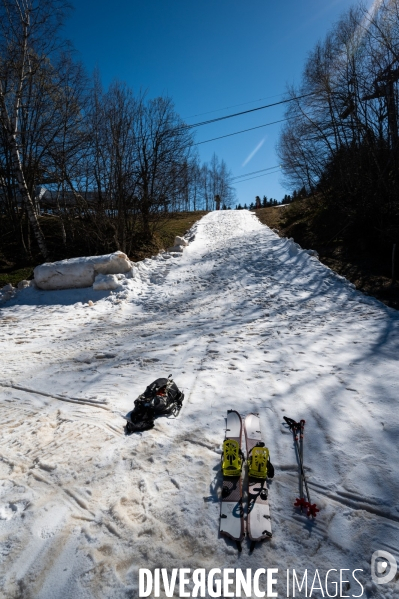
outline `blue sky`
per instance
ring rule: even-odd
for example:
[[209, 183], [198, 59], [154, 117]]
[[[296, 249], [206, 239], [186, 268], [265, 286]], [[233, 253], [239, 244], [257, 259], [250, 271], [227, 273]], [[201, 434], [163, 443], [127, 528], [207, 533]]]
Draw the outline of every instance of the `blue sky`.
[[[140, 0], [79, 0], [65, 27], [65, 32], [90, 74], [98, 66], [105, 87], [114, 79], [124, 80], [134, 91], [147, 90], [149, 96], [168, 95], [173, 99], [177, 112], [190, 124], [280, 101], [288, 84], [299, 84], [305, 60], [317, 41], [323, 38], [335, 21], [354, 3], [350, 0], [286, 0], [280, 3], [269, 0]], [[198, 145], [201, 161], [209, 161], [213, 153], [224, 159], [235, 177], [279, 164], [275, 150], [281, 123], [253, 131]], [[196, 129], [196, 141], [200, 142], [283, 118], [284, 105], [258, 111]], [[275, 173], [236, 184], [237, 202], [249, 204], [258, 195], [282, 199], [283, 195], [292, 191], [284, 186], [281, 174]]]

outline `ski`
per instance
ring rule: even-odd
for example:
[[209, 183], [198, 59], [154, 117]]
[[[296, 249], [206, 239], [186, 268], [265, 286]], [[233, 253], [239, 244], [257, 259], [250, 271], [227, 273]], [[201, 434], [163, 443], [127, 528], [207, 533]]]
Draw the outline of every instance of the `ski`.
[[272, 534], [270, 512], [268, 496], [267, 478], [273, 478], [274, 474], [274, 469], [270, 461], [269, 455], [269, 451], [262, 439], [259, 415], [250, 413], [245, 419], [245, 434], [247, 458], [248, 470], [248, 487], [247, 532], [248, 536], [251, 541], [250, 551], [253, 551], [256, 543], [265, 539], [271, 538]]
[[238, 551], [242, 551], [241, 543], [244, 537], [244, 518], [242, 502], [242, 468], [244, 460], [243, 454], [241, 448], [242, 426], [242, 420], [240, 414], [234, 410], [228, 410], [227, 415], [225, 437], [223, 445], [222, 462], [222, 469], [223, 479], [221, 503], [220, 518], [220, 533], [236, 541]]

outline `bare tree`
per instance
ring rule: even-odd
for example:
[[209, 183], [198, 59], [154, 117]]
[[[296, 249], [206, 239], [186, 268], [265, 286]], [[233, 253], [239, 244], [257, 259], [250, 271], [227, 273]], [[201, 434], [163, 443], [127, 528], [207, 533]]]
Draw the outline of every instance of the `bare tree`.
[[398, 208], [399, 175], [398, 108], [399, 54], [398, 0], [385, 0], [371, 13], [361, 5], [349, 10], [328, 34], [323, 42], [318, 43], [307, 61], [299, 89], [289, 89], [291, 100], [286, 115], [288, 119], [280, 138], [278, 150], [286, 180], [295, 188], [305, 186], [307, 190], [318, 190], [341, 224], [345, 226], [348, 239], [356, 228], [356, 234], [368, 239], [377, 239], [384, 244], [384, 232], [391, 231], [388, 237], [395, 237], [399, 219]]
[[124, 83], [114, 82], [105, 93], [97, 73], [90, 93], [83, 66], [75, 62], [68, 47], [59, 40], [58, 33], [69, 6], [62, 0], [0, 0], [0, 205], [20, 235], [22, 244], [30, 255], [30, 233], [32, 229], [42, 256], [47, 260], [50, 252], [41, 226], [39, 201], [45, 184], [50, 199], [52, 216], [58, 219], [64, 252], [73, 253], [76, 237], [85, 240], [75, 246], [96, 251], [117, 248], [129, 253], [138, 242], [151, 242], [160, 221], [170, 212], [198, 207], [202, 197], [207, 208], [212, 208], [215, 193], [223, 196], [223, 202], [228, 203], [232, 192], [229, 173], [225, 164], [215, 157], [211, 171], [206, 165], [201, 168], [194, 150], [191, 131], [177, 114], [170, 98], [147, 99], [143, 94], [136, 96]]
[[135, 152], [137, 157], [136, 174], [136, 184], [138, 203], [141, 219], [142, 235], [145, 240], [151, 240], [153, 233], [159, 222], [159, 216], [167, 211], [175, 198], [182, 194], [187, 184], [188, 171], [187, 166], [189, 160], [193, 142], [191, 133], [185, 126], [175, 111], [171, 98], [156, 98], [148, 101], [142, 96], [139, 102], [137, 119], [135, 123]]
[[[29, 187], [29, 179], [28, 170], [32, 163], [31, 156], [26, 155], [25, 139], [21, 136], [21, 122], [31, 117], [31, 109], [39, 97], [34, 95], [39, 86], [42, 91], [46, 86], [45, 82], [51, 80], [51, 65], [48, 58], [58, 49], [57, 33], [64, 17], [67, 5], [56, 0], [1, 0], [0, 7], [0, 114], [1, 124], [7, 145], [7, 153], [18, 188], [41, 253], [44, 258], [48, 257], [47, 245], [40, 225], [32, 191]], [[32, 132], [31, 122], [27, 131]]]
[[214, 152], [211, 161], [211, 184], [212, 186], [213, 202], [216, 195], [220, 197], [221, 204], [226, 207], [230, 207], [235, 199], [235, 191], [232, 182], [232, 175], [223, 159], [219, 161], [219, 159]]
[[91, 208], [96, 211], [96, 217], [99, 230], [103, 227], [113, 229], [113, 236], [116, 248], [128, 253], [132, 247], [137, 217], [136, 172], [137, 164], [137, 152], [135, 144], [135, 127], [138, 111], [138, 102], [129, 88], [124, 84], [117, 81], [113, 82], [106, 93], [102, 91], [98, 76], [96, 74], [88, 118], [90, 137], [90, 146], [88, 166], [88, 189], [95, 190], [97, 201]]

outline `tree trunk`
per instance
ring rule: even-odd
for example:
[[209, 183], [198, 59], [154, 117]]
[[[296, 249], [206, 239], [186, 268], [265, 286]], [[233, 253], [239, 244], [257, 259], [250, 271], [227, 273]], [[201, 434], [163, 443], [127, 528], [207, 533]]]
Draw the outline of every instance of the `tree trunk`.
[[23, 171], [15, 136], [11, 134], [9, 136], [9, 140], [13, 163], [13, 168], [18, 184], [19, 191], [26, 209], [29, 221], [31, 225], [41, 253], [45, 260], [48, 260], [49, 255], [44, 236], [40, 226], [34, 204], [30, 196], [29, 190], [28, 190]]
[[57, 194], [57, 209], [60, 223], [63, 245], [65, 249], [67, 245], [67, 237], [65, 228], [62, 216], [62, 213], [60, 205], [58, 193]]
[[13, 104], [12, 115], [8, 113], [4, 91], [2, 82], [0, 82], [0, 110], [2, 123], [7, 132], [8, 142], [11, 156], [12, 168], [18, 184], [19, 191], [35, 236], [41, 253], [45, 260], [48, 258], [48, 251], [44, 236], [39, 223], [35, 207], [29, 192], [26, 182], [20, 157], [17, 140], [18, 125], [24, 81], [27, 75], [25, 71], [28, 53], [28, 41], [30, 29], [30, 8], [24, 7], [25, 12], [21, 12], [21, 7], [16, 3], [20, 16], [22, 29], [20, 34], [21, 48], [20, 70], [18, 83]]

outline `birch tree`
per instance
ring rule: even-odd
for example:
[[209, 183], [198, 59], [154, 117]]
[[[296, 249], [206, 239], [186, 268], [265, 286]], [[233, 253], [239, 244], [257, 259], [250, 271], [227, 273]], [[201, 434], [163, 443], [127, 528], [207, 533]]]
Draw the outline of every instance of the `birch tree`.
[[58, 31], [68, 7], [65, 3], [54, 0], [0, 0], [0, 123], [7, 143], [12, 169], [21, 199], [24, 206], [42, 256], [47, 259], [49, 254], [45, 238], [40, 225], [34, 197], [34, 188], [29, 189], [25, 165], [30, 162], [24, 154], [24, 145], [21, 136], [21, 122], [27, 115], [28, 106], [36, 87], [35, 82], [39, 75], [49, 71], [49, 58], [59, 48]]

